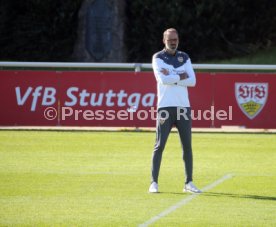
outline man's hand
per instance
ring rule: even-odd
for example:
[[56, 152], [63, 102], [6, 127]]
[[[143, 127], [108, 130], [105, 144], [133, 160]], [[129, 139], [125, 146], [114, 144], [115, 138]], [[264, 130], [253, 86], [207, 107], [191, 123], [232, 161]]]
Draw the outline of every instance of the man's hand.
[[180, 78], [180, 80], [183, 80], [188, 78], [189, 77], [187, 73], [181, 73], [183, 74], [179, 74]]
[[169, 71], [167, 69], [163, 68], [162, 68], [160, 72], [164, 74], [165, 76], [169, 75]]

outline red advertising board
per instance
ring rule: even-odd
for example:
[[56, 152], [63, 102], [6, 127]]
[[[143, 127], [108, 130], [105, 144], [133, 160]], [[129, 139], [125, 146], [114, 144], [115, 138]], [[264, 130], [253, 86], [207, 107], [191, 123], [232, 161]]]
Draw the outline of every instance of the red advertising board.
[[212, 125], [213, 120], [210, 118], [208, 118], [208, 113], [206, 113], [206, 117], [202, 115], [207, 111], [211, 109], [210, 108], [213, 104], [213, 95], [214, 97], [213, 90], [213, 84], [212, 77], [210, 73], [198, 73], [196, 76], [196, 85], [197, 86], [188, 88], [189, 92], [189, 96], [190, 102], [192, 109], [192, 115], [193, 121], [192, 126], [195, 127], [211, 127]]
[[[58, 85], [58, 75], [56, 72], [44, 71], [0, 71], [0, 78], [1, 82], [0, 84], [1, 94], [0, 98], [1, 106], [1, 112], [0, 125], [3, 126], [53, 126], [57, 125], [57, 120], [50, 121], [43, 117], [44, 107], [51, 106], [56, 109], [58, 104], [57, 99], [59, 94]], [[50, 94], [55, 100], [50, 99]]]
[[[155, 127], [156, 107], [156, 82], [152, 72], [104, 72], [74, 71], [0, 71], [1, 105], [1, 111], [0, 126], [107, 126], [130, 127]], [[276, 108], [272, 101], [276, 99], [276, 74], [268, 73], [197, 73], [197, 86], [189, 89], [189, 95], [192, 107], [193, 127], [219, 127], [227, 125], [243, 126], [249, 128], [276, 128], [276, 122], [274, 118], [276, 114]]]
[[232, 119], [230, 120], [220, 121], [216, 119], [214, 123], [214, 127], [219, 127], [223, 125], [234, 125], [243, 126], [247, 128], [276, 128], [276, 122], [275, 118], [276, 114], [276, 107], [275, 103], [276, 97], [276, 74], [260, 73], [225, 73], [222, 75], [218, 73], [214, 75], [214, 102], [216, 109], [225, 109], [232, 105]]
[[[60, 81], [63, 81], [60, 85], [60, 106], [66, 108], [60, 109], [64, 114], [60, 113], [65, 117], [60, 117], [60, 124], [73, 126], [77, 125], [82, 126], [112, 126], [131, 127], [154, 126], [154, 120], [151, 120], [150, 111], [155, 109], [156, 103], [156, 93], [155, 89], [156, 85], [152, 73], [120, 72], [78, 72], [77, 74], [74, 72], [65, 72], [60, 74]], [[68, 107], [74, 108], [74, 113], [70, 116], [70, 110]], [[80, 110], [80, 114], [76, 114], [75, 110]], [[155, 116], [154, 112], [152, 115]]]

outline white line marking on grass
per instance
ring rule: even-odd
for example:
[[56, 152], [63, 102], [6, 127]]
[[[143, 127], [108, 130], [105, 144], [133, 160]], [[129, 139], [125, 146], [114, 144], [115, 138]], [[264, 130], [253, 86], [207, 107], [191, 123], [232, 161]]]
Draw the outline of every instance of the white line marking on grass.
[[[147, 221], [142, 224], [139, 225], [139, 227], [146, 227], [164, 217], [169, 214], [173, 212], [177, 209], [185, 205], [196, 197], [200, 195], [201, 194], [193, 194], [189, 196], [173, 205], [159, 214], [153, 217]], [[203, 188], [202, 189], [203, 192], [207, 191], [215, 187], [225, 181], [233, 177], [233, 175], [232, 174], [228, 174], [208, 185]]]

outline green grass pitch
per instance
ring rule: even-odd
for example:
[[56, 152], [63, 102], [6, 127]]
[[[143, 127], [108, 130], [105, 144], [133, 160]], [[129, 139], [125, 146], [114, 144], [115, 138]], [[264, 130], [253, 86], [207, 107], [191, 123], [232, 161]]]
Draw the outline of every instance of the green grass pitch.
[[[139, 226], [190, 195], [182, 192], [184, 181], [183, 163], [181, 159], [182, 153], [177, 133], [171, 133], [163, 157], [159, 181], [160, 194], [148, 194], [152, 150], [155, 138], [155, 132], [54, 132], [32, 131], [0, 131], [0, 226]], [[197, 186], [202, 188], [229, 173], [233, 174], [232, 178], [227, 180], [206, 192], [198, 196], [188, 203], [156, 221], [152, 226], [276, 226], [276, 134], [241, 134], [193, 133], [194, 168], [194, 181]]]

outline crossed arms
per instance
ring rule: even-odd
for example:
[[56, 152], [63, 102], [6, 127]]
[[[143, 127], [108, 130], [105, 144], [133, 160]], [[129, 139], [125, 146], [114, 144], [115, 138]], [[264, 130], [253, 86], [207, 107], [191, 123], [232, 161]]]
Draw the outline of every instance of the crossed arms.
[[195, 74], [190, 60], [189, 58], [185, 64], [185, 72], [178, 73], [176, 72], [172, 72], [168, 70], [161, 59], [153, 59], [153, 68], [157, 81], [165, 85], [188, 86], [191, 87], [195, 86], [196, 82], [196, 79]]

